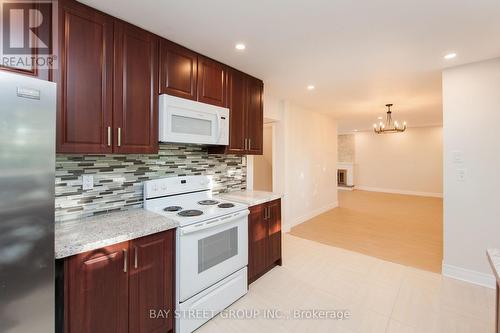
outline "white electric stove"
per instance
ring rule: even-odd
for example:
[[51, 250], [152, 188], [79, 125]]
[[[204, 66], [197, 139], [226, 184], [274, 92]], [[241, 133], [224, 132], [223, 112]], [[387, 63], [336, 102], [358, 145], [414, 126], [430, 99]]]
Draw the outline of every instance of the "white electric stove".
[[189, 176], [185, 177], [174, 177], [148, 181], [144, 183], [144, 208], [148, 210], [167, 217], [175, 221], [179, 224], [176, 234], [176, 332], [185, 333], [193, 331], [242, 296], [247, 293], [248, 233], [248, 207], [243, 204], [220, 199], [212, 194], [213, 182], [211, 176]]

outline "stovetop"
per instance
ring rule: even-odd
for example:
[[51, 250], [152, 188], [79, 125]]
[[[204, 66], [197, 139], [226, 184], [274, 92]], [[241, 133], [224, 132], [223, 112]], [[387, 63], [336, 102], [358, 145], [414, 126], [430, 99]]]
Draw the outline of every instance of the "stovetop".
[[229, 201], [216, 196], [212, 196], [210, 192], [206, 191], [205, 192], [191, 193], [166, 197], [161, 198], [149, 199], [145, 202], [145, 209], [169, 218], [177, 222], [181, 226], [183, 226], [230, 214], [235, 212], [247, 209], [249, 207], [243, 204]]
[[212, 176], [197, 175], [195, 176], [190, 176], [163, 178], [144, 182], [144, 208], [148, 210], [169, 218], [178, 223], [181, 227], [187, 225], [223, 216], [247, 209], [247, 205], [226, 200], [212, 195], [212, 190], [214, 187]]

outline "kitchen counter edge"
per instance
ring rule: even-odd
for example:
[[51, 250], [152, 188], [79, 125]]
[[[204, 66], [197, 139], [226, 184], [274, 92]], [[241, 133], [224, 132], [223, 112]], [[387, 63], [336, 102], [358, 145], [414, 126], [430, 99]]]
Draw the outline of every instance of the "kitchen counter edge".
[[67, 221], [55, 222], [55, 258], [60, 259], [112, 245], [176, 228], [179, 227], [177, 223], [161, 215], [147, 211], [143, 209], [133, 209], [74, 220]]
[[268, 202], [283, 198], [283, 195], [279, 193], [273, 192], [261, 191], [245, 190], [243, 191], [238, 191], [223, 193], [219, 194], [219, 197], [226, 200], [247, 204], [249, 207], [259, 205]]
[[493, 249], [493, 248], [487, 250], [487, 256], [494, 274], [497, 281], [497, 284], [500, 284], [500, 249]]

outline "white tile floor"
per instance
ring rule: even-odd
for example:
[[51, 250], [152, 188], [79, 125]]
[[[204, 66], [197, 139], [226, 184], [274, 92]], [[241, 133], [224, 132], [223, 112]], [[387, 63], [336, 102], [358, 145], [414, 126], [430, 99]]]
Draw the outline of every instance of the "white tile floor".
[[495, 291], [490, 289], [447, 278], [437, 274], [396, 264], [288, 235], [284, 235], [283, 246], [283, 266], [274, 269], [251, 285], [248, 294], [231, 306], [229, 310], [252, 310], [278, 309], [284, 314], [297, 309], [350, 310], [351, 316], [348, 320], [316, 319], [303, 320], [283, 319], [264, 319], [262, 314], [255, 319], [229, 319], [218, 316], [200, 328], [196, 333], [273, 332], [341, 332], [434, 333], [451, 333], [456, 332], [487, 333], [494, 332], [494, 313]]

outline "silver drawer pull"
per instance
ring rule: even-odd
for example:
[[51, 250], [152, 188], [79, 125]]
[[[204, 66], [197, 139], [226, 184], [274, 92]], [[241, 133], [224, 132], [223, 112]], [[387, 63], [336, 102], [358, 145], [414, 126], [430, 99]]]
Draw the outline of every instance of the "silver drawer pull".
[[137, 246], [133, 249], [135, 250], [134, 259], [134, 268], [137, 269], [138, 267], [138, 250]]
[[128, 270], [128, 251], [125, 249], [123, 249], [124, 256], [123, 271], [124, 272], [126, 273]]

